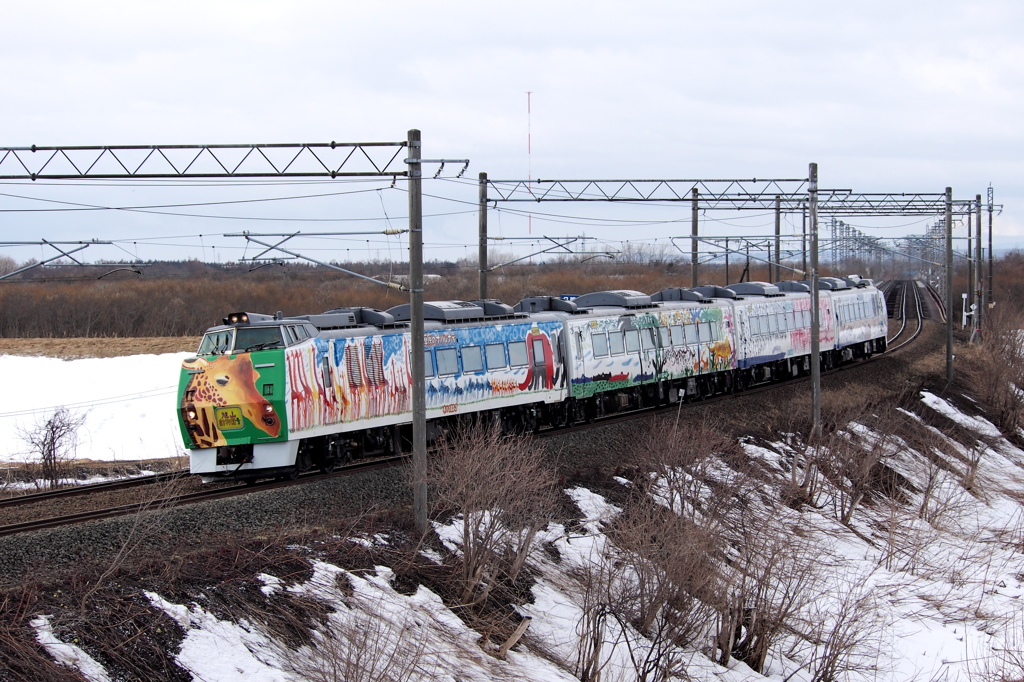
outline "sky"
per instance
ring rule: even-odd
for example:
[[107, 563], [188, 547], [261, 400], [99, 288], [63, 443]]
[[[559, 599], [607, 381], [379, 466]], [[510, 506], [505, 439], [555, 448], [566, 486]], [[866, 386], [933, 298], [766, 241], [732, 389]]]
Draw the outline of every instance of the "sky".
[[[712, 3], [587, 1], [492, 3], [454, 1], [434, 3], [259, 2], [6, 3], [0, 58], [0, 147], [43, 145], [206, 144], [404, 140], [409, 129], [422, 131], [424, 158], [470, 159], [465, 176], [456, 180], [457, 163], [423, 184], [427, 258], [476, 258], [478, 172], [500, 179], [804, 178], [810, 162], [818, 163], [820, 187], [869, 192], [941, 192], [949, 185], [959, 200], [985, 194], [990, 184], [1003, 211], [992, 222], [997, 249], [1024, 245], [1021, 114], [1024, 107], [1024, 6], [1011, 2]], [[407, 226], [405, 183], [339, 181], [284, 185], [172, 186], [17, 183], [0, 184], [0, 240], [93, 239], [118, 241], [81, 254], [88, 260], [183, 258], [226, 261], [256, 254], [235, 232], [378, 232]], [[690, 234], [688, 204], [623, 205], [546, 203], [491, 206], [490, 233], [509, 239], [498, 246], [517, 256], [537, 247], [524, 238], [588, 236], [590, 249], [620, 250], [624, 240], [674, 252], [670, 237]], [[404, 259], [406, 238], [376, 234], [293, 240], [299, 251], [323, 260]], [[771, 234], [775, 217], [753, 211], [743, 216], [703, 215], [702, 235]], [[849, 219], [870, 237], [923, 234], [934, 218]], [[54, 200], [107, 208], [174, 205], [170, 215], [119, 210], [55, 211]], [[17, 261], [54, 255], [49, 247], [0, 247]], [[197, 208], [180, 205], [314, 195], [332, 196]], [[786, 216], [783, 233], [799, 232], [800, 218]]]

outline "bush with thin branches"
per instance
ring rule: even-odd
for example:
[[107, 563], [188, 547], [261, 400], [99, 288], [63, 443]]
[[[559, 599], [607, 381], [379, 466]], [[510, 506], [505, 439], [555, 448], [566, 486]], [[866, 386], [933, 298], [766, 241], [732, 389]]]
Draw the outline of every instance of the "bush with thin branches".
[[502, 436], [499, 425], [483, 425], [477, 424], [449, 433], [428, 463], [426, 482], [436, 501], [438, 512], [454, 514], [460, 533], [458, 542], [461, 553], [461, 602], [465, 605], [478, 605], [484, 602], [500, 580], [516, 581], [534, 545], [535, 536], [553, 517], [556, 501], [556, 474], [545, 465], [543, 451], [527, 438]]

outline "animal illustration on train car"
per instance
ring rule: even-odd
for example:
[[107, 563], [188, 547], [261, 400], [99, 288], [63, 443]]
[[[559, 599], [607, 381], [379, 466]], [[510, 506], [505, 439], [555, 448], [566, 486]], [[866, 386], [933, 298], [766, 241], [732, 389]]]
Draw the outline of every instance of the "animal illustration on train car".
[[[747, 282], [724, 287], [671, 288], [650, 295], [634, 291], [598, 291], [567, 301], [557, 297], [531, 297], [512, 307], [495, 300], [429, 302], [423, 306], [428, 439], [434, 439], [454, 425], [478, 419], [499, 423], [506, 432], [531, 432], [543, 427], [565, 427], [614, 413], [743, 390], [755, 385], [810, 373], [812, 299], [808, 282]], [[179, 385], [179, 422], [193, 471], [205, 481], [297, 476], [312, 468], [328, 472], [352, 459], [408, 451], [411, 441], [410, 305], [381, 310], [353, 307], [300, 316], [233, 313], [205, 333], [196, 357], [183, 361]], [[821, 365], [825, 369], [885, 350], [887, 326], [885, 298], [870, 280], [853, 277], [819, 279]]]

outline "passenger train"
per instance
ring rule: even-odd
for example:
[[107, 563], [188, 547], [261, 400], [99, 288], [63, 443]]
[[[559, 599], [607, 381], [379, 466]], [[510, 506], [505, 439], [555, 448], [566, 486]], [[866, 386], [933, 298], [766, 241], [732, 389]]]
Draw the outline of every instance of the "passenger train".
[[[724, 287], [672, 288], [650, 295], [634, 291], [603, 291], [575, 297], [530, 297], [513, 307], [494, 300], [428, 302], [423, 305], [428, 440], [461, 420], [482, 419], [500, 423], [504, 430], [530, 432], [543, 426], [564, 427], [611, 413], [738, 391], [753, 385], [809, 374], [811, 345], [811, 296], [808, 282], [747, 282]], [[412, 399], [410, 305], [388, 309], [344, 308], [295, 317], [235, 312], [206, 332], [196, 356], [183, 361], [178, 394], [180, 431], [190, 455], [190, 469], [205, 481], [292, 477], [311, 469], [327, 471], [354, 458], [399, 452], [410, 448]], [[887, 313], [883, 295], [870, 280], [820, 277], [820, 351], [823, 370], [886, 349]]]

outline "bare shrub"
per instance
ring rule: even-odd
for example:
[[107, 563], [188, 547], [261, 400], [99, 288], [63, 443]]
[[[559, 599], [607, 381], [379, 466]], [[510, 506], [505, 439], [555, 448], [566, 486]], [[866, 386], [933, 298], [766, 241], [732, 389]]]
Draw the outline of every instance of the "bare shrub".
[[465, 605], [476, 605], [485, 601], [498, 580], [505, 579], [515, 582], [532, 548], [535, 535], [553, 516], [556, 500], [556, 475], [544, 465], [544, 453], [526, 439], [502, 437], [499, 425], [480, 426], [462, 429], [446, 438], [428, 464], [425, 480], [435, 496], [439, 509], [457, 514], [461, 532], [462, 569], [460, 601]]
[[867, 495], [878, 490], [894, 494], [894, 482], [885, 479], [889, 468], [884, 466], [886, 460], [893, 452], [898, 441], [895, 431], [896, 420], [891, 406], [878, 408], [874, 413], [846, 414], [833, 421], [831, 428], [823, 435], [820, 451], [819, 465], [838, 491], [838, 503], [837, 516], [843, 525], [849, 525], [857, 508]]
[[785, 634], [798, 628], [801, 611], [819, 595], [818, 548], [810, 540], [771, 520], [770, 511], [762, 509], [757, 515], [745, 513], [736, 519], [731, 553], [719, 572], [717, 645], [720, 665], [728, 665], [731, 658], [740, 659], [757, 672], [763, 670], [770, 648]]
[[85, 588], [80, 601], [80, 614], [84, 618], [90, 601], [95, 594], [104, 587], [108, 579], [125, 569], [127, 562], [148, 540], [163, 530], [165, 519], [165, 512], [173, 506], [174, 500], [182, 491], [185, 485], [185, 478], [171, 477], [161, 482], [153, 484], [148, 498], [137, 512], [133, 514], [130, 522], [123, 527], [120, 546], [105, 568], [89, 587]]
[[997, 306], [986, 311], [985, 327], [982, 345], [964, 347], [957, 357], [963, 360], [965, 379], [972, 393], [985, 407], [987, 413], [1004, 433], [1014, 433], [1021, 424], [1021, 415], [1024, 408], [1024, 341], [1021, 331], [1024, 327], [1024, 317], [1010, 306]]
[[851, 673], [869, 678], [878, 675], [882, 664], [883, 639], [882, 632], [886, 623], [878, 608], [878, 603], [882, 596], [872, 587], [870, 574], [843, 585], [837, 585], [831, 592], [837, 599], [819, 603], [808, 619], [813, 627], [805, 635], [812, 644], [813, 650], [807, 665], [812, 674], [811, 682], [831, 682], [847, 678]]
[[427, 639], [408, 632], [408, 626], [392, 622], [383, 607], [364, 604], [360, 610], [351, 612], [345, 620], [332, 619], [324, 629], [314, 632], [314, 642], [301, 650], [298, 655], [288, 649], [280, 652], [287, 671], [311, 682], [400, 682], [437, 679], [435, 656], [427, 654]]
[[[585, 682], [596, 682], [609, 679], [613, 661], [620, 665], [615, 671], [626, 678], [649, 682], [673, 679], [687, 679], [681, 647], [694, 644], [707, 637], [714, 611], [688, 594], [679, 581], [681, 547], [675, 560], [665, 555], [672, 553], [672, 538], [664, 537], [665, 545], [651, 546], [640, 540], [647, 532], [637, 530], [652, 518], [637, 519], [635, 509], [631, 519], [611, 530], [610, 538], [625, 540], [625, 548], [608, 542], [591, 562], [571, 574], [580, 585], [581, 615], [577, 623], [578, 647], [573, 665], [574, 674]], [[665, 518], [674, 515], [662, 508], [661, 515]], [[707, 581], [713, 580], [714, 572], [705, 573]], [[616, 650], [626, 652], [625, 656], [614, 654]]]
[[1024, 615], [1019, 610], [1000, 628], [1003, 635], [1003, 646], [993, 650], [992, 656], [983, 662], [980, 669], [977, 673], [979, 677], [987, 682], [1024, 682]]
[[86, 414], [76, 414], [61, 405], [50, 416], [28, 428], [18, 430], [19, 437], [29, 446], [38, 459], [40, 470], [40, 476], [37, 480], [37, 487], [41, 479], [44, 486], [53, 489], [61, 486], [67, 480], [73, 478], [72, 463], [75, 457], [78, 433], [86, 418]]
[[35, 643], [35, 637], [30, 624], [39, 595], [34, 588], [26, 584], [20, 592], [10, 590], [0, 602], [0, 680], [51, 680], [55, 682], [74, 682], [82, 679], [78, 671], [55, 663], [40, 645]]
[[966, 465], [962, 481], [963, 488], [968, 491], [974, 491], [978, 469], [984, 454], [989, 448], [989, 444], [980, 439], [966, 449], [965, 455]]
[[720, 539], [715, 533], [658, 505], [648, 496], [637, 500], [608, 533], [620, 552], [617, 559], [631, 568], [631, 574], [618, 588], [624, 603], [620, 612], [636, 630], [652, 643], [640, 658], [633, 652], [634, 665], [640, 679], [655, 679], [652, 675], [676, 666], [666, 666], [671, 647], [692, 647], [705, 643], [712, 632], [710, 626], [714, 619], [714, 590], [717, 586], [714, 559]]

